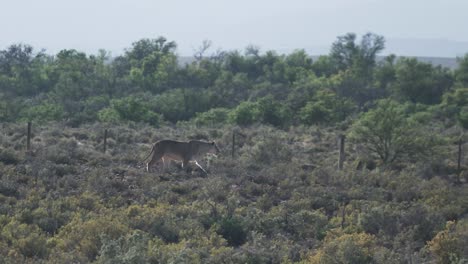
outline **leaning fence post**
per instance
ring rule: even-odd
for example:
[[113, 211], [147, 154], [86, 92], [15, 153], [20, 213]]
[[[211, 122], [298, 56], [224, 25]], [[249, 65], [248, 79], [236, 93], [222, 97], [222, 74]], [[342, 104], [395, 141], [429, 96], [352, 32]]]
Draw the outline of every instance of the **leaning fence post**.
[[109, 130], [105, 129], [104, 134], [103, 150], [103, 153], [106, 153], [107, 145], [107, 139], [108, 131]]
[[32, 123], [30, 120], [27, 125], [27, 151], [29, 152], [31, 148], [31, 142], [30, 144], [31, 138], [31, 131]]
[[339, 160], [338, 169], [341, 170], [343, 169], [343, 165], [345, 158], [345, 135], [340, 135], [339, 138], [340, 143], [339, 156]]

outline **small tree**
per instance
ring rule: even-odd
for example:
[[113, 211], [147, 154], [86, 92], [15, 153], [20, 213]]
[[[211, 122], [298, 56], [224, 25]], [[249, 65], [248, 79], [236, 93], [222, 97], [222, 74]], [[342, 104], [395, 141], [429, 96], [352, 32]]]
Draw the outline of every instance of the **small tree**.
[[378, 102], [377, 107], [364, 114], [353, 126], [349, 137], [356, 142], [363, 144], [365, 148], [379, 157], [383, 163], [391, 163], [399, 159], [406, 158], [413, 158], [419, 155], [424, 155], [429, 149], [427, 137], [423, 136], [421, 132], [420, 125], [410, 119], [406, 116], [404, 107], [396, 102], [391, 100], [386, 99]]

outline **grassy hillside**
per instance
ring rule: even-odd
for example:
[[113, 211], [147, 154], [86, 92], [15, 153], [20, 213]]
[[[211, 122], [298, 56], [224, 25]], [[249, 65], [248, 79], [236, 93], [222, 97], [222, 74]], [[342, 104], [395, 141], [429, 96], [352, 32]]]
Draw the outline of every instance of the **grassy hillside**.
[[[432, 156], [430, 162], [405, 163], [396, 168], [373, 167], [356, 169], [360, 159], [365, 161], [366, 153], [359, 152], [359, 146], [350, 143], [346, 144], [346, 160], [343, 171], [337, 171], [338, 150], [337, 137], [342, 131], [335, 127], [313, 126], [309, 128], [299, 127], [281, 130], [266, 126], [235, 128], [246, 137], [237, 136], [235, 157], [231, 158], [232, 127], [202, 128], [181, 124], [176, 127], [163, 127], [156, 129], [142, 123], [107, 127], [101, 124], [91, 124], [71, 129], [56, 122], [33, 127], [32, 152], [25, 154], [26, 130], [24, 124], [3, 124], [0, 133], [0, 262], [5, 263], [308, 263], [334, 263], [345, 260], [349, 263], [421, 263], [447, 259], [446, 252], [455, 252], [458, 259], [467, 258], [466, 244], [468, 240], [468, 189], [466, 184], [455, 184], [454, 169], [457, 145], [448, 146], [445, 152]], [[208, 176], [197, 170], [187, 173], [174, 164], [167, 173], [157, 167], [150, 173], [146, 172], [142, 160], [149, 152], [152, 142], [166, 138], [182, 140], [203, 139], [215, 140], [223, 152], [218, 158], [209, 161]], [[107, 153], [102, 153], [104, 128], [109, 128]]]

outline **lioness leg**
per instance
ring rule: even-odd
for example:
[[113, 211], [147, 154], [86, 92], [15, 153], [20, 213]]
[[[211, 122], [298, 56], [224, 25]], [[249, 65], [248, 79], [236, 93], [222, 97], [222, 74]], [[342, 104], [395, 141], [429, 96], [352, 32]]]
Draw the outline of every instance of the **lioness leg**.
[[195, 160], [194, 159], [194, 163], [206, 174], [208, 174], [199, 163]]
[[182, 163], [182, 168], [186, 170], [186, 172], [189, 172], [189, 166], [190, 160], [184, 159]]
[[[160, 159], [162, 159], [163, 165], [163, 172], [166, 172], [167, 165], [166, 164], [166, 158], [165, 160], [164, 156]], [[167, 161], [170, 165], [170, 161], [172, 160], [168, 159]]]
[[155, 151], [151, 159], [147, 164], [147, 172], [149, 172], [149, 168], [151, 167], [163, 157], [162, 153], [156, 152]]

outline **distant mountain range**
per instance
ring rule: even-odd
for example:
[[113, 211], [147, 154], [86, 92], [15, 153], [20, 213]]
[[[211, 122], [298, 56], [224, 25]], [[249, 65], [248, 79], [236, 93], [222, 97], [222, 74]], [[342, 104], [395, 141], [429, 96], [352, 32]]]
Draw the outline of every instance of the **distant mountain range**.
[[388, 54], [392, 53], [401, 56], [433, 57], [460, 57], [465, 55], [468, 51], [468, 42], [462, 41], [456, 41], [445, 39], [430, 39], [400, 38], [390, 38], [386, 40], [384, 53]]
[[452, 70], [458, 67], [457, 59], [455, 58], [434, 57], [416, 57], [419, 61], [427, 63], [430, 63], [435, 66], [440, 65], [443, 67], [446, 67], [452, 69]]

